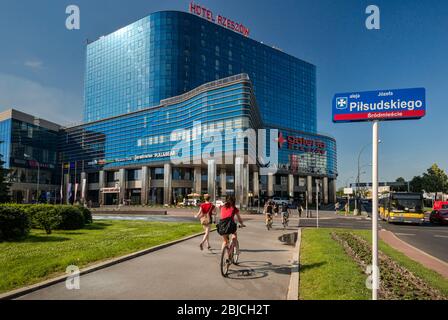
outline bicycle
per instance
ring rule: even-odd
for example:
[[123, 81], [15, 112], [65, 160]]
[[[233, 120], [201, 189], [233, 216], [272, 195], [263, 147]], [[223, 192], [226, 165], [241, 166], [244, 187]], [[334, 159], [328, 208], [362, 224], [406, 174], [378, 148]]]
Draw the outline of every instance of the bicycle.
[[267, 230], [270, 230], [272, 228], [273, 224], [273, 219], [272, 215], [267, 215], [266, 220], [266, 224]]
[[[221, 266], [221, 273], [223, 277], [227, 277], [229, 269], [231, 264], [238, 265], [239, 257], [240, 256], [239, 243], [237, 239], [233, 238], [232, 238], [229, 244], [222, 250], [220, 266]], [[239, 224], [238, 228], [242, 228], [241, 224], [240, 226]]]

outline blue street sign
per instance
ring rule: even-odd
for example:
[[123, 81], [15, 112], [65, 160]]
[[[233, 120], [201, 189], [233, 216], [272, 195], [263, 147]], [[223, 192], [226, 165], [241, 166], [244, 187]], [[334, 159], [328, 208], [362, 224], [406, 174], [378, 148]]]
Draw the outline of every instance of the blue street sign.
[[336, 94], [333, 100], [333, 122], [373, 121], [374, 120], [390, 120], [419, 119], [426, 115], [426, 101], [424, 88], [412, 88], [410, 89], [403, 89], [385, 90], [361, 92], [355, 92]]

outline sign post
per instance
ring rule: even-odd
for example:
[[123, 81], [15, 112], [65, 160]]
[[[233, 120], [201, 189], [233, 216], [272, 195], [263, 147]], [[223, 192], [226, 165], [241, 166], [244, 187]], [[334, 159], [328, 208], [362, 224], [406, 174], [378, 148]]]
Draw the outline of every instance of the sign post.
[[378, 120], [374, 120], [372, 128], [372, 142], [373, 146], [372, 151], [372, 299], [376, 301], [378, 297], [379, 281], [378, 251]]
[[316, 179], [316, 218], [317, 228], [319, 228], [319, 188], [320, 180]]
[[409, 89], [405, 89], [385, 90], [336, 94], [333, 100], [333, 123], [344, 122], [373, 121], [372, 132], [372, 267], [372, 300], [377, 300], [380, 278], [378, 259], [378, 133], [379, 121], [394, 120], [419, 119], [426, 115], [426, 93], [424, 88], [413, 88]]

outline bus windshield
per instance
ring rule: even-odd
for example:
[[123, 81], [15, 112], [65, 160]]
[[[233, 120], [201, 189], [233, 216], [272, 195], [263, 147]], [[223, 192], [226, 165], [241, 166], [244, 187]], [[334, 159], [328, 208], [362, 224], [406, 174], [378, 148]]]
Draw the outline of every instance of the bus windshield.
[[414, 212], [418, 212], [422, 211], [422, 203], [421, 199], [404, 199], [396, 198], [391, 201], [391, 205], [392, 209], [401, 211]]

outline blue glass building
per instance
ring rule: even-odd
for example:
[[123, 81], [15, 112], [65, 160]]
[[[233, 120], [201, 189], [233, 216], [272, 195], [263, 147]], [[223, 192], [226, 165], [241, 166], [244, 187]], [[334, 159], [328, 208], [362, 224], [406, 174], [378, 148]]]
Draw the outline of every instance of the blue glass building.
[[281, 127], [316, 133], [316, 70], [315, 66], [285, 53], [277, 49], [259, 42], [197, 16], [185, 12], [165, 11], [154, 13], [119, 30], [98, 39], [87, 45], [84, 122], [94, 121], [159, 105], [161, 100], [185, 93], [205, 83], [237, 74], [244, 73], [248, 74], [253, 84], [263, 122], [266, 126]]
[[[318, 182], [323, 203], [334, 202], [336, 197], [337, 160], [336, 141], [332, 138], [318, 133], [316, 123], [316, 66], [195, 15], [183, 12], [166, 11], [154, 13], [95, 41], [87, 44], [83, 124], [58, 130], [55, 146], [58, 156], [58, 168], [53, 171], [55, 179], [59, 179], [63, 202], [86, 201], [102, 205], [131, 204], [171, 204], [191, 193], [200, 194], [209, 193], [214, 199], [229, 194], [235, 194], [239, 206], [246, 207], [271, 197], [280, 197], [303, 201], [314, 202]], [[9, 157], [11, 144], [6, 143], [1, 150]], [[9, 130], [6, 123], [0, 123], [0, 132]]]

